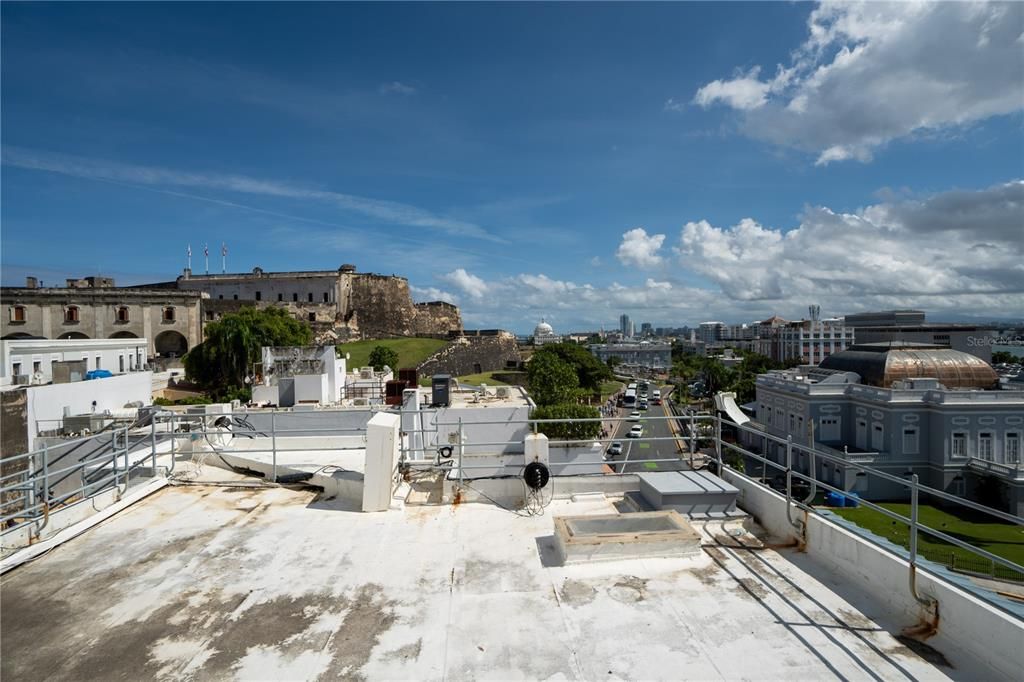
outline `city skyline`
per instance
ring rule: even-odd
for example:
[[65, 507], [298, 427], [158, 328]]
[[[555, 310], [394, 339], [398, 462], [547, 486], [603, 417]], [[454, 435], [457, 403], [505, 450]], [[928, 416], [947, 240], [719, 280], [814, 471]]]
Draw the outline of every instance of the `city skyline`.
[[[1024, 311], [1024, 262], [1019, 230], [1024, 221], [1023, 63], [1017, 42], [1024, 6], [998, 3], [900, 5], [716, 4], [630, 5], [33, 5], [3, 4], [3, 284], [22, 285], [27, 274], [51, 281], [101, 273], [124, 285], [174, 279], [204, 244], [229, 249], [228, 272], [330, 269], [352, 262], [362, 271], [406, 276], [417, 301], [446, 300], [461, 306], [467, 327], [530, 330], [542, 316], [561, 330], [610, 326], [621, 311], [659, 326], [678, 326], [713, 317], [740, 323], [778, 314], [791, 320], [817, 302], [826, 316], [912, 306], [948, 322], [1019, 318]], [[370, 40], [360, 26], [386, 26]]]

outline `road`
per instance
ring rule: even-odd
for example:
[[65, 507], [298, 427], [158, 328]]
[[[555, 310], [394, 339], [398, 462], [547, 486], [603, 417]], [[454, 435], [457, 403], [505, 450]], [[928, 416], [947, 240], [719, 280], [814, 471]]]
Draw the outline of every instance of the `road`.
[[[672, 416], [666, 402], [661, 405], [651, 405], [648, 411], [640, 411], [643, 416], [640, 422], [644, 427], [643, 439], [633, 439], [625, 437], [629, 430], [636, 422], [624, 421], [620, 422], [615, 438], [623, 443], [624, 454], [607, 463], [621, 473], [636, 473], [646, 471], [676, 471], [689, 469], [687, 462], [681, 459], [677, 440], [664, 440], [648, 441], [647, 438], [670, 438], [674, 436], [667, 419], [651, 419], [646, 416]], [[663, 400], [667, 399], [672, 386], [661, 386]], [[630, 410], [621, 408], [618, 415], [624, 419], [628, 418]], [[649, 461], [674, 458], [678, 461], [666, 462]]]

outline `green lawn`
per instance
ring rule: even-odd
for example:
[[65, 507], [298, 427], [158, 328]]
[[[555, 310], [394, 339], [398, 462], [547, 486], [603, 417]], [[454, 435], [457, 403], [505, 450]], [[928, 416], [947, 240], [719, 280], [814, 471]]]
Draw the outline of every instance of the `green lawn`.
[[[1024, 566], [1024, 527], [995, 521], [984, 515], [955, 515], [949, 511], [922, 504], [919, 509], [919, 521], [925, 525], [969, 543]], [[862, 506], [858, 508], [830, 509], [836, 513], [879, 536], [909, 548], [909, 530], [907, 524], [890, 518], [878, 511]], [[923, 532], [918, 532], [918, 551], [928, 559], [949, 565], [951, 554], [968, 561], [990, 563], [973, 553], [940, 540]], [[910, 517], [910, 503], [886, 503], [879, 504], [888, 510]]]
[[605, 400], [623, 388], [625, 384], [619, 381], [607, 381], [602, 383], [600, 389], [602, 400]]
[[402, 339], [368, 340], [341, 344], [336, 347], [342, 354], [349, 353], [351, 357], [348, 362], [349, 372], [354, 368], [367, 366], [370, 354], [376, 346], [385, 346], [391, 348], [397, 352], [399, 357], [398, 367], [392, 369], [414, 368], [432, 354], [446, 345], [447, 341], [441, 339], [425, 338], [404, 338]]
[[468, 375], [458, 377], [458, 381], [461, 383], [477, 386], [481, 383], [485, 383], [489, 386], [500, 385], [507, 385], [507, 383], [498, 380], [493, 377], [494, 372], [485, 372], [481, 373]]

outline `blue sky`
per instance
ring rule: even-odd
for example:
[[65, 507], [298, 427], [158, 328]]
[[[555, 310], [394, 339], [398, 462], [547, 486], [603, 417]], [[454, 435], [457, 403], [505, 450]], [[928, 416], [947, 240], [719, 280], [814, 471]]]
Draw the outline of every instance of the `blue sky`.
[[661, 325], [799, 315], [814, 301], [828, 314], [906, 305], [925, 307], [934, 318], [1019, 317], [1024, 311], [1024, 272], [1021, 268], [1024, 72], [1020, 5], [863, 7], [804, 4], [286, 4], [2, 4], [2, 259], [4, 284], [20, 284], [27, 273], [55, 282], [67, 276], [113, 274], [121, 284], [172, 279], [184, 268], [186, 245], [193, 245], [193, 269], [201, 270], [203, 243], [215, 254], [226, 242], [230, 271], [328, 269], [351, 261], [359, 270], [406, 275], [418, 300], [446, 298], [462, 306], [467, 325], [528, 330], [543, 315], [560, 330], [615, 325], [621, 312]]

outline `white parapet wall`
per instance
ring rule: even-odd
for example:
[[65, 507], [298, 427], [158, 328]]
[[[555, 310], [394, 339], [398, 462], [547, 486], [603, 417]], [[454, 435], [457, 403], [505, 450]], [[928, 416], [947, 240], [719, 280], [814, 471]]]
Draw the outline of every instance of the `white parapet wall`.
[[27, 387], [27, 401], [28, 451], [34, 450], [36, 437], [40, 430], [56, 429], [66, 410], [70, 415], [97, 413], [122, 409], [127, 403], [138, 402], [147, 405], [152, 404], [152, 372], [145, 371], [86, 381]]
[[[917, 575], [918, 593], [938, 601], [937, 629], [926, 642], [940, 651], [955, 665], [959, 656], [973, 659], [998, 672], [1007, 680], [1020, 679], [1024, 666], [1024, 620], [1015, 617], [972, 594], [968, 579], [950, 575], [947, 581], [918, 570]], [[807, 518], [805, 552], [829, 569], [866, 592], [881, 597], [891, 617], [911, 629], [933, 616], [911, 595], [909, 587], [909, 562], [870, 543], [857, 533], [821, 516], [794, 509], [792, 513], [794, 520]], [[799, 539], [800, 534], [787, 519], [785, 497], [726, 467], [722, 477], [740, 489], [739, 506], [755, 517], [760, 525], [779, 538]]]

